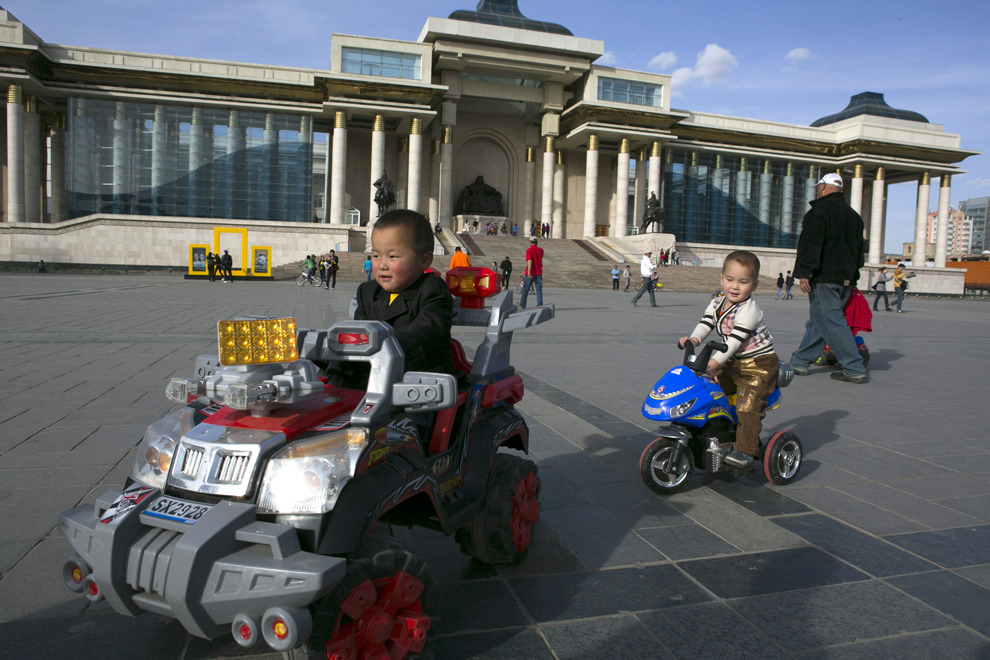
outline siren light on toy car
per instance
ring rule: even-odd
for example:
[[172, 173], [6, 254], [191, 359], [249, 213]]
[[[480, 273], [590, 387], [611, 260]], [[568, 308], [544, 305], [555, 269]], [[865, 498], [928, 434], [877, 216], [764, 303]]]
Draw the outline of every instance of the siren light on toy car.
[[446, 272], [446, 283], [452, 295], [460, 298], [462, 308], [479, 309], [484, 307], [483, 299], [501, 291], [500, 277], [496, 272], [484, 267], [457, 267]]

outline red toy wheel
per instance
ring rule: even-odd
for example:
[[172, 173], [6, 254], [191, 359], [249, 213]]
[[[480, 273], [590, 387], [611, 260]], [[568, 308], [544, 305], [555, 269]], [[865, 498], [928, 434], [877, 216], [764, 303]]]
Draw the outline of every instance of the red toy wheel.
[[533, 527], [539, 519], [540, 505], [539, 499], [540, 483], [536, 466], [531, 461], [507, 454], [497, 454], [493, 465], [483, 510], [456, 533], [455, 538], [464, 553], [490, 564], [515, 564], [522, 560], [532, 542]]
[[800, 440], [797, 435], [789, 431], [781, 431], [772, 436], [765, 447], [762, 460], [765, 475], [767, 480], [777, 485], [784, 485], [790, 483], [794, 478], [799, 469], [803, 456], [803, 450]]
[[425, 563], [391, 539], [374, 539], [375, 550], [370, 550], [349, 561], [347, 576], [332, 592], [318, 603], [314, 617], [314, 631], [306, 646], [293, 650], [293, 659], [362, 660], [366, 658], [414, 658], [432, 655], [439, 598], [439, 587], [431, 577]]

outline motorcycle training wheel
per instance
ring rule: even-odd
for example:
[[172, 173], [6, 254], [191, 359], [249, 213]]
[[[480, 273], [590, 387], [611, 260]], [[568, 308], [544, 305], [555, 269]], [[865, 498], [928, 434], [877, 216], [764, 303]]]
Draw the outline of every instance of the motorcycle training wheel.
[[432, 658], [438, 620], [440, 588], [429, 572], [426, 563], [389, 537], [375, 537], [348, 562], [347, 574], [338, 586], [316, 604], [313, 616], [313, 632], [305, 645], [294, 649], [287, 655], [292, 660], [311, 660], [331, 658], [379, 657], [394, 658]]
[[484, 508], [470, 521], [456, 532], [455, 539], [464, 553], [488, 564], [516, 564], [522, 560], [532, 542], [533, 527], [539, 519], [540, 505], [539, 499], [540, 485], [537, 466], [531, 461], [513, 455], [498, 453], [495, 458], [485, 496]]
[[777, 485], [785, 485], [791, 482], [799, 470], [803, 455], [803, 450], [801, 442], [797, 435], [789, 431], [780, 431], [771, 437], [765, 448], [762, 461], [765, 475], [767, 480]]
[[647, 446], [641, 456], [639, 464], [641, 477], [646, 486], [659, 494], [671, 494], [680, 490], [692, 471], [691, 456], [690, 450], [686, 449], [682, 452], [676, 471], [672, 474], [664, 471], [672, 457], [677, 442], [666, 438], [658, 438]]

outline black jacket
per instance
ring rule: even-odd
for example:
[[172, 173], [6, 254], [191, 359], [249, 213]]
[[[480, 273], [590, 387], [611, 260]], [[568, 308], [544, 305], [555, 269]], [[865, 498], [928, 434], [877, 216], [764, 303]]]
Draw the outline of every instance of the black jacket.
[[[394, 328], [396, 338], [405, 355], [404, 371], [423, 371], [456, 374], [450, 345], [451, 335], [453, 299], [442, 278], [425, 272], [419, 279], [406, 289], [390, 304], [390, 294], [374, 280], [362, 283], [358, 287], [355, 320], [376, 320], [386, 322]], [[328, 374], [330, 384], [357, 389], [366, 387], [369, 368], [367, 363], [338, 363], [330, 366]]]
[[859, 270], [864, 264], [864, 225], [861, 217], [845, 201], [841, 192], [835, 192], [811, 201], [811, 208], [804, 217], [802, 231], [799, 239], [793, 275], [796, 279], [808, 279], [812, 282], [845, 285], [851, 285], [857, 280]]
[[500, 269], [503, 273], [507, 275], [511, 275], [512, 269], [512, 262], [508, 259], [504, 259], [500, 265]]

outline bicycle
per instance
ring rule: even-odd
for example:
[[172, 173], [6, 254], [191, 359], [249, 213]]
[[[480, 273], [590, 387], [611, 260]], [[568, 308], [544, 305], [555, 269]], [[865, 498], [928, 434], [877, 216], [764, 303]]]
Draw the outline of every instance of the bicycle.
[[296, 281], [297, 286], [303, 286], [308, 282], [315, 287], [320, 287], [321, 283], [319, 277], [315, 275], [309, 276], [307, 272], [302, 272], [299, 276]]

